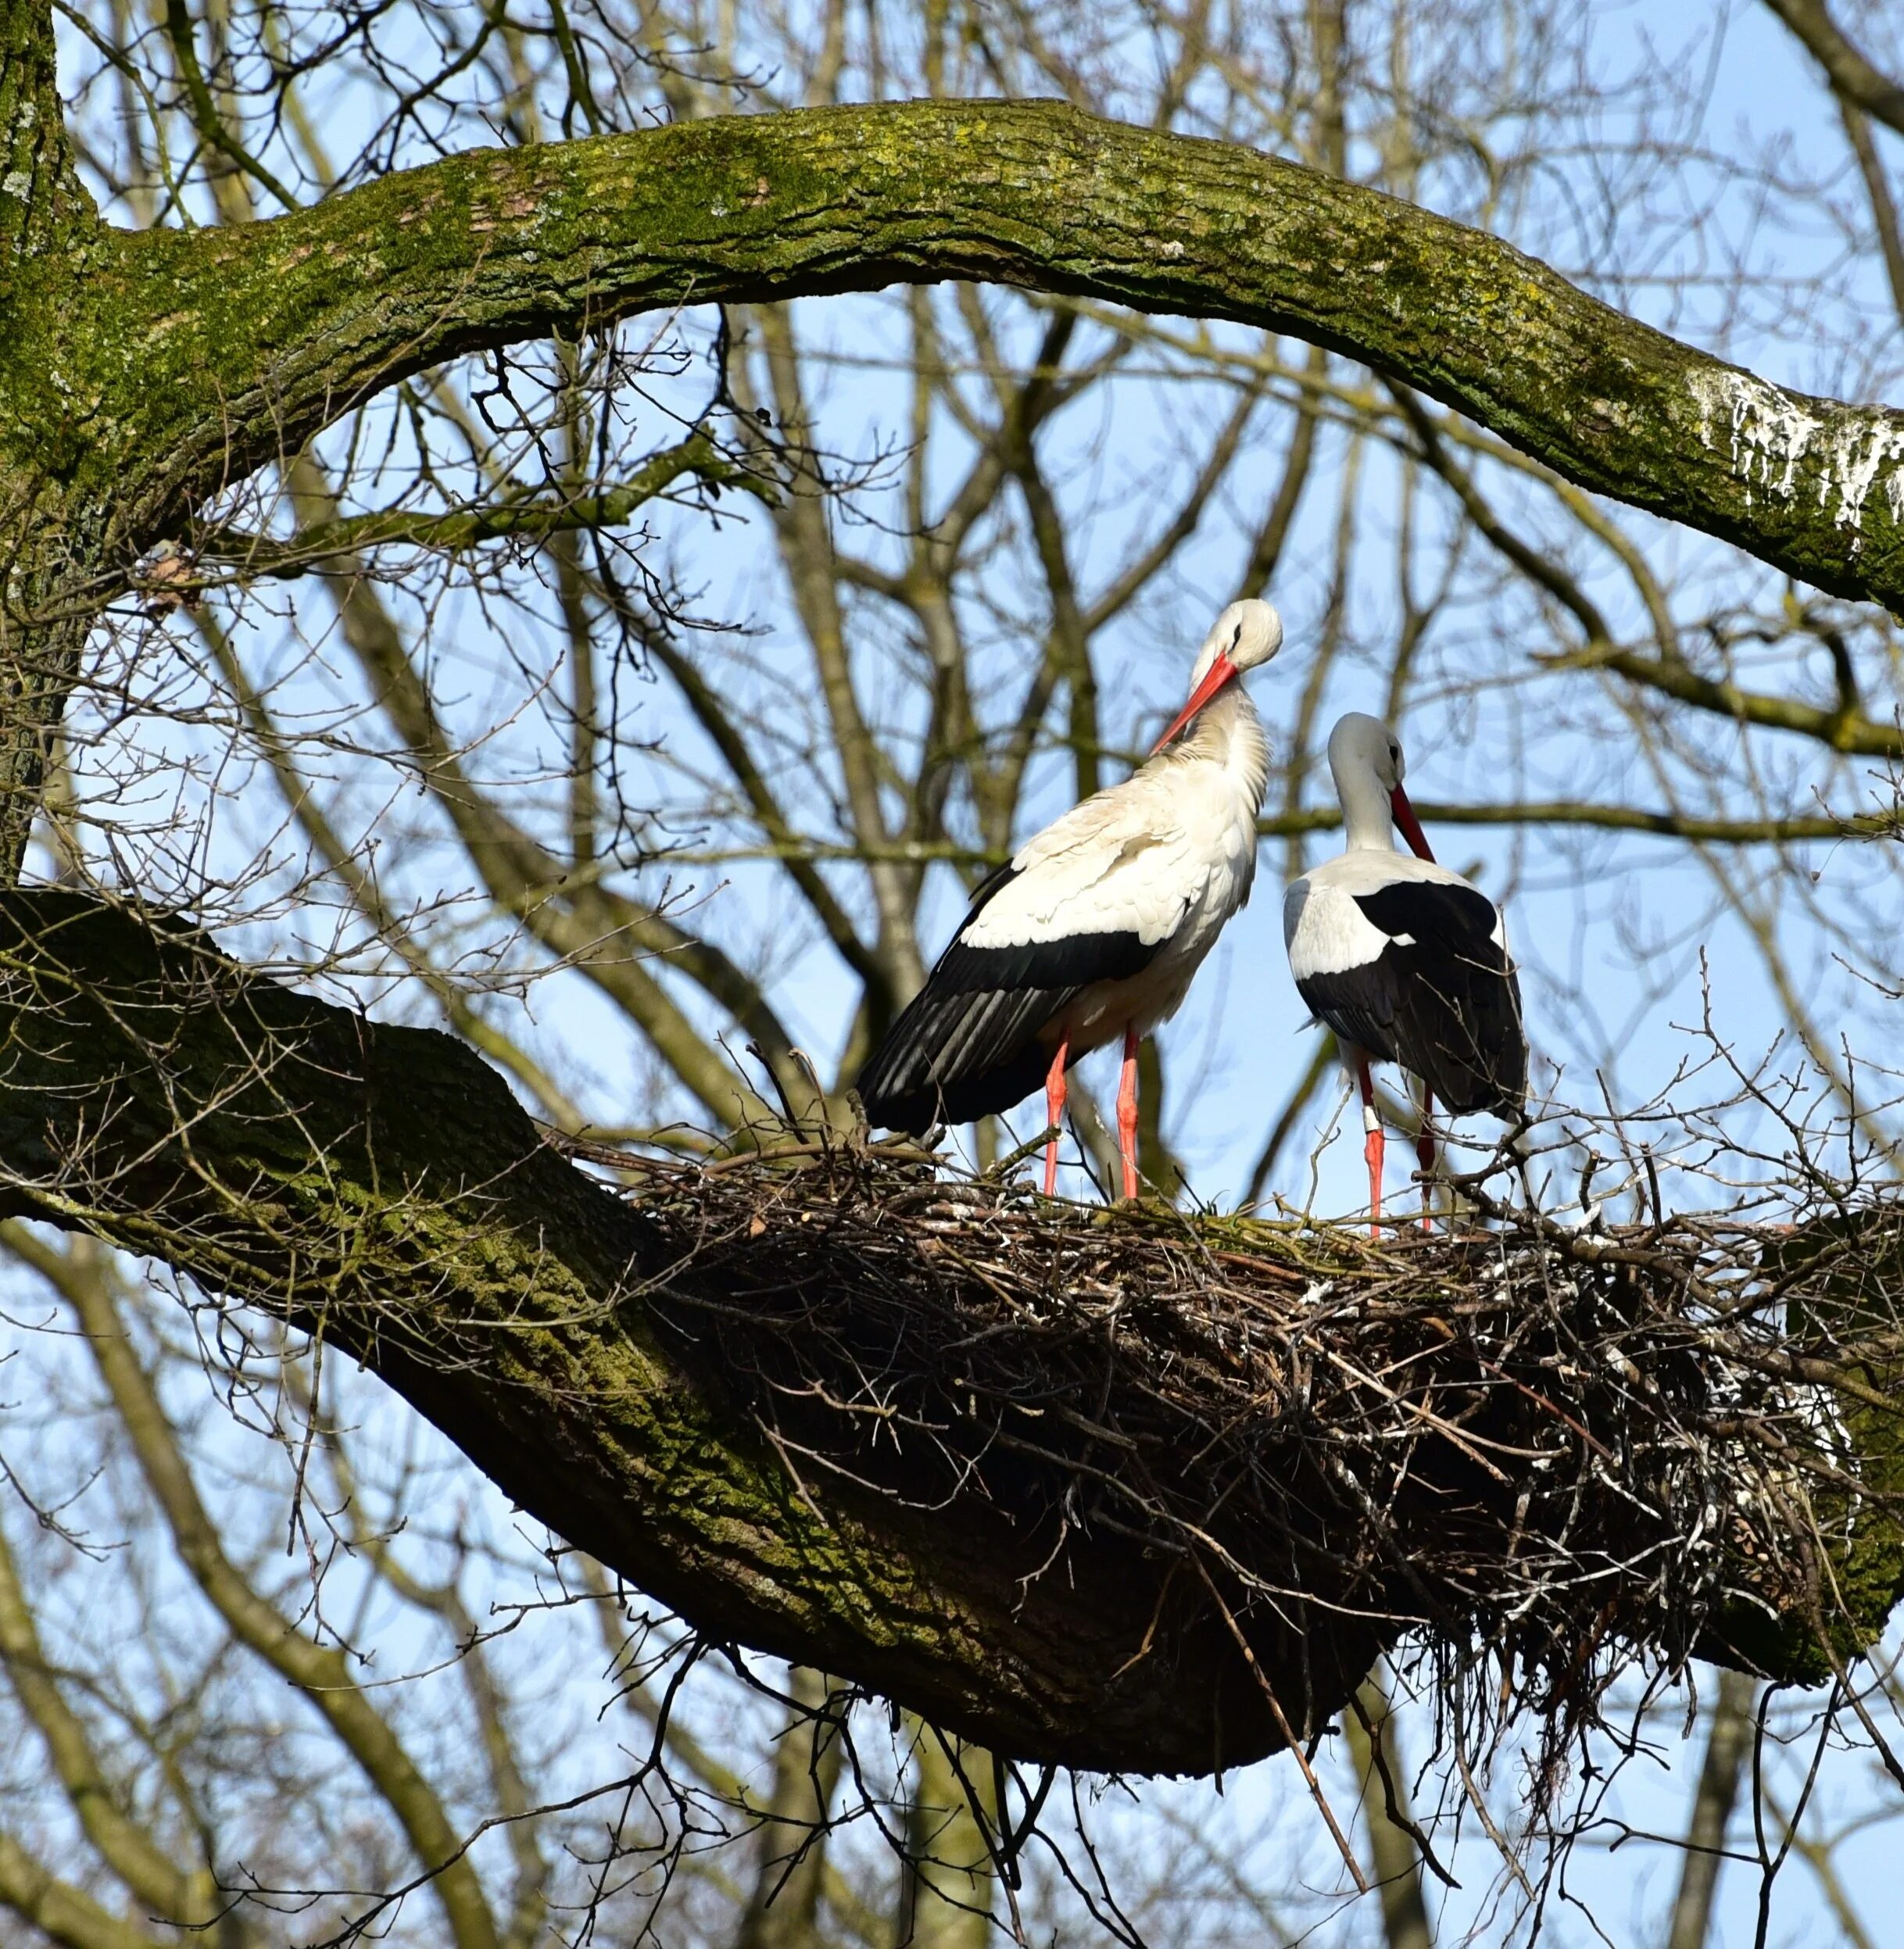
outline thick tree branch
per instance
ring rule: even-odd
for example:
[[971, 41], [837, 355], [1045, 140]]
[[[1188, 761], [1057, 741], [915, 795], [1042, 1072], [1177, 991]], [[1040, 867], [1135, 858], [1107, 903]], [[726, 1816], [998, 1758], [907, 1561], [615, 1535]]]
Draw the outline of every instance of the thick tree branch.
[[[1234, 319], [1348, 354], [1458, 409], [1571, 481], [1730, 540], [1824, 590], [1904, 607], [1904, 417], [1787, 392], [1620, 316], [1504, 242], [1356, 185], [1241, 148], [1101, 122], [1055, 103], [911, 102], [702, 121], [635, 134], [463, 156], [382, 179], [280, 219], [203, 231], [109, 231], [64, 188], [71, 170], [55, 138], [27, 173], [33, 236], [0, 288], [0, 553], [9, 566], [0, 647], [15, 698], [0, 758], [0, 864], [17, 860], [90, 610], [127, 584], [142, 550], [185, 531], [193, 509], [393, 383], [454, 355], [685, 303], [755, 300], [956, 278], [997, 281], [1155, 311]], [[52, 93], [51, 30], [32, 0], [11, 0], [9, 141], [45, 129]], [[882, 908], [908, 985], [915, 959], [888, 890]]]
[[[1347, 352], [1458, 408], [1578, 483], [1732, 541], [1821, 588], [1904, 607], [1904, 416], [1803, 396], [1770, 384], [1617, 313], [1505, 242], [1360, 187], [1241, 148], [1101, 122], [1057, 104], [913, 102], [698, 122], [632, 135], [460, 156], [388, 177], [273, 222], [187, 234], [168, 231], [100, 239], [81, 303], [37, 320], [26, 356], [42, 364], [57, 346], [73, 399], [89, 406], [91, 457], [126, 487], [127, 538], [154, 540], [195, 500], [270, 460], [395, 380], [456, 353], [660, 307], [967, 278], [1108, 299], [1146, 310], [1231, 318]], [[0, 364], [0, 388], [41, 399], [46, 386], [17, 358]]]
[[[76, 281], [88, 275], [90, 249], [102, 239], [97, 212], [77, 174], [58, 90], [52, 12], [47, 0], [0, 0], [0, 882], [12, 878], [30, 830], [52, 735], [88, 635], [87, 600], [75, 610], [69, 596], [96, 570], [116, 520], [104, 495], [76, 508], [62, 479], [84, 449], [59, 365], [47, 366], [48, 339]], [[22, 627], [22, 617], [52, 611], [54, 620], [37, 628]]]
[[[471, 1052], [440, 1034], [374, 1024], [252, 975], [178, 924], [45, 890], [0, 902], [0, 1205], [159, 1257], [208, 1288], [289, 1318], [370, 1364], [524, 1506], [719, 1640], [739, 1639], [869, 1686], [1009, 1755], [1128, 1770], [1204, 1770], [1274, 1749], [1279, 1711], [1301, 1733], [1337, 1710], [1375, 1657], [1410, 1629], [1464, 1645], [1473, 1606], [1498, 1604], [1525, 1657], [1577, 1669], [1578, 1640], [1610, 1591], [1623, 1608], [1612, 1633], [1656, 1647], [1679, 1639], [1795, 1677], [1868, 1643], [1904, 1583], [1888, 1280], [1896, 1218], [1874, 1209], [1862, 1257], [1850, 1236], [1777, 1246], [1779, 1318], [1802, 1285], [1823, 1338], [1720, 1342], [1687, 1309], [1740, 1307], [1740, 1287], [1708, 1288], [1712, 1233], [1606, 1238], [1549, 1228], [1468, 1250], [1450, 1239], [1425, 1279], [1324, 1236], [1160, 1218], [1074, 1225], [861, 1153], [825, 1152], [792, 1176], [757, 1162], [676, 1181], [657, 1164], [639, 1201], [621, 1199], [559, 1157]], [[1544, 1475], [1583, 1565], [1530, 1611], [1513, 1581], [1545, 1561], [1515, 1492], [1528, 1454], [1551, 1453]], [[1553, 1286], [1597, 1293], [1555, 1320], [1606, 1319], [1614, 1341], [1470, 1352], [1491, 1312], [1520, 1336]], [[1173, 1390], [1197, 1375], [1221, 1437], [1177, 1420]], [[1715, 1479], [1752, 1533], [1734, 1555], [1709, 1520]], [[183, 1501], [177, 1510], [213, 1599], [220, 1559]], [[1491, 1284], [1500, 1266], [1531, 1250], [1555, 1254], [1510, 1291]], [[1608, 1436], [1636, 1457], [1604, 1500]], [[1652, 1534], [1679, 1507], [1705, 1543]], [[1398, 1275], [1422, 1296], [1394, 1312], [1376, 1301]], [[1777, 1390], [1818, 1387], [1836, 1396], [1835, 1414]], [[1632, 1425], [1649, 1401], [1691, 1421]], [[119, 1357], [103, 1318], [88, 1325], [102, 1358]], [[1358, 1436], [1369, 1411], [1393, 1417], [1392, 1436]]]
[[1904, 87], [1878, 70], [1839, 27], [1823, 0], [1765, 0], [1766, 4], [1823, 69], [1834, 92], [1843, 100], [1904, 134]]
[[[1271, 1747], [1276, 1734], [1209, 1620], [1199, 1625], [1166, 1562], [1137, 1561], [1112, 1536], [1071, 1548], [1065, 1575], [1040, 1575], [1053, 1549], [1049, 1528], [975, 1497], [896, 1504], [774, 1443], [694, 1355], [730, 1287], [666, 1334], [655, 1297], [696, 1290], [676, 1246], [645, 1217], [555, 1155], [498, 1080], [462, 1045], [437, 1032], [378, 1025], [247, 975], [196, 935], [55, 892], [17, 892], [0, 911], [1, 1182], [13, 1211], [92, 1230], [176, 1265], [209, 1287], [286, 1313], [366, 1362], [472, 1455], [514, 1500], [718, 1639], [737, 1639], [878, 1688], [1008, 1753], [1126, 1769], [1202, 1770]], [[1288, 1679], [1294, 1717], [1326, 1714], [1373, 1657], [1376, 1633], [1356, 1625], [1308, 1671], [1283, 1626], [1259, 1620], [1263, 1661]], [[768, 1241], [760, 1268], [786, 1291], [785, 1245]]]

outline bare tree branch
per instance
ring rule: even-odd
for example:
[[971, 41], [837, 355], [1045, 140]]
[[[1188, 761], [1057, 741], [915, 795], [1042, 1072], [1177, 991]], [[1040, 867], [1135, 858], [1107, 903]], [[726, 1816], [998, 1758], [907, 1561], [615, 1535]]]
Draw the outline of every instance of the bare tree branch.
[[[217, 1919], [223, 1904], [208, 1869], [181, 1872], [174, 1856], [125, 1812], [95, 1754], [84, 1724], [67, 1704], [47, 1659], [3, 1529], [0, 1528], [0, 1654], [16, 1696], [45, 1743], [48, 1754], [77, 1818], [101, 1858], [154, 1919], [188, 1927], [201, 1927]], [[20, 1234], [17, 1226], [0, 1227], [10, 1246]]]
[[199, 1588], [237, 1639], [302, 1693], [324, 1718], [398, 1821], [425, 1870], [457, 1949], [503, 1949], [486, 1896], [444, 1807], [394, 1731], [358, 1685], [345, 1652], [303, 1635], [249, 1585], [223, 1550], [216, 1527], [200, 1500], [152, 1383], [134, 1354], [111, 1289], [106, 1261], [98, 1257], [88, 1265], [48, 1249], [16, 1225], [6, 1236], [9, 1248], [53, 1284], [71, 1307], [138, 1459], [145, 1481]]
[[1838, 26], [1823, 0], [1765, 0], [1766, 3], [1822, 67], [1834, 92], [1857, 108], [1904, 134], [1904, 86], [1879, 71]]
[[[336, 598], [344, 635], [377, 688], [379, 700], [417, 760], [427, 788], [449, 817], [492, 898], [555, 954], [571, 960], [626, 1008], [659, 1053], [723, 1128], [772, 1118], [770, 1107], [695, 1027], [642, 961], [662, 957], [706, 988], [762, 1047], [793, 1100], [811, 1107], [811, 1083], [791, 1055], [791, 1039], [755, 982], [715, 946], [700, 940], [661, 914], [621, 898], [591, 875], [572, 873], [472, 781], [458, 748], [442, 725], [427, 685], [411, 661], [395, 623], [356, 561], [319, 570]], [[335, 505], [317, 464], [306, 455], [290, 470], [301, 506], [327, 510]]]
[[205, 573], [170, 585], [182, 594], [214, 578], [295, 579], [331, 563], [359, 573], [369, 550], [395, 547], [456, 554], [493, 541], [539, 541], [560, 534], [618, 527], [685, 476], [718, 486], [732, 485], [771, 503], [776, 492], [751, 471], [721, 458], [705, 436], [698, 435], [656, 455], [621, 486], [598, 495], [535, 495], [445, 513], [397, 510], [306, 523], [290, 542], [224, 529], [214, 530], [196, 547], [195, 556]]
[[1904, 324], [1904, 231], [1901, 231], [1899, 213], [1881, 156], [1871, 135], [1869, 120], [1859, 108], [1841, 95], [1838, 103], [1841, 123], [1864, 184], [1895, 312], [1901, 324]]

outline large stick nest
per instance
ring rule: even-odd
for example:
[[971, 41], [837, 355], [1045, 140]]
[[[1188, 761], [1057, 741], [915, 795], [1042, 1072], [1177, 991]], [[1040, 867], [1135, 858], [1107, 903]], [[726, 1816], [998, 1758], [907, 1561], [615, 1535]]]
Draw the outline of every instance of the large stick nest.
[[1790, 1679], [1823, 1679], [1872, 1639], [1904, 1586], [1904, 1447], [1882, 1391], [1897, 1368], [1895, 1214], [1845, 1212], [1799, 1231], [1681, 1218], [1624, 1230], [1575, 1232], [1522, 1215], [1366, 1243], [1338, 1229], [1054, 1203], [1016, 1185], [957, 1178], [905, 1153], [830, 1146], [811, 1157], [649, 1169], [631, 1191], [678, 1257], [651, 1295], [688, 1359], [718, 1377], [795, 1469], [930, 1510], [983, 1497], [1038, 1539], [1040, 1575], [1064, 1578], [1072, 1554], [1101, 1543], [1172, 1561], [1294, 1736], [1371, 1653], [1408, 1643], [1458, 1679], [1497, 1658], [1499, 1697], [1544, 1715], [1554, 1752], [1634, 1658], [1669, 1673], [1693, 1653]]

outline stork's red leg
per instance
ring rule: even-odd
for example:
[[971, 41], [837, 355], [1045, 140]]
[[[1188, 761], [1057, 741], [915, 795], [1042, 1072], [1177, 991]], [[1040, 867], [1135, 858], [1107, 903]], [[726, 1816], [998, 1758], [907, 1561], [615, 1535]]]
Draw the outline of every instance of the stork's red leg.
[[1369, 1171], [1371, 1234], [1379, 1238], [1385, 1139], [1376, 1107], [1373, 1083], [1367, 1057], [1358, 1051], [1355, 1058], [1356, 1075], [1362, 1101], [1365, 1135], [1364, 1158]]
[[1054, 1196], [1058, 1157], [1059, 1135], [1067, 1096], [1068, 1038], [1061, 1039], [1047, 1075], [1046, 1089], [1047, 1127], [1050, 1132], [1046, 1145], [1043, 1190], [1046, 1196]]
[[1432, 1191], [1434, 1180], [1436, 1145], [1430, 1124], [1433, 1106], [1432, 1092], [1424, 1084], [1421, 1109], [1421, 1119], [1416, 1143], [1416, 1153], [1423, 1176], [1423, 1229], [1432, 1230]]
[[1118, 1114], [1122, 1173], [1123, 1197], [1128, 1201], [1135, 1201], [1139, 1193], [1136, 1143], [1138, 1119], [1137, 1055], [1139, 1039], [1135, 1029], [1127, 1028], [1124, 1041], [1124, 1059], [1118, 1103]]

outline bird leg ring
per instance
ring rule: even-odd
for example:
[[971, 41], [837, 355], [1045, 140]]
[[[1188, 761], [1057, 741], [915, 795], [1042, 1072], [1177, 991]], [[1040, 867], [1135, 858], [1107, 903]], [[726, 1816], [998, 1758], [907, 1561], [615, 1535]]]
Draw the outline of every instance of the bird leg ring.
[[1135, 1029], [1127, 1028], [1124, 1040], [1124, 1057], [1118, 1103], [1118, 1116], [1122, 1178], [1122, 1196], [1126, 1201], [1135, 1201], [1139, 1193], [1136, 1144], [1138, 1120], [1137, 1054], [1139, 1039]]
[[1050, 1133], [1046, 1143], [1043, 1190], [1047, 1196], [1054, 1196], [1058, 1168], [1059, 1137], [1067, 1096], [1068, 1036], [1061, 1040], [1047, 1075], [1046, 1089], [1047, 1126]]
[[1358, 1053], [1355, 1060], [1357, 1080], [1362, 1101], [1365, 1137], [1364, 1157], [1369, 1171], [1371, 1235], [1379, 1238], [1385, 1138], [1376, 1107], [1373, 1087], [1367, 1057]]

